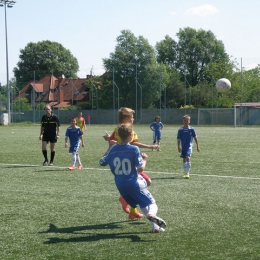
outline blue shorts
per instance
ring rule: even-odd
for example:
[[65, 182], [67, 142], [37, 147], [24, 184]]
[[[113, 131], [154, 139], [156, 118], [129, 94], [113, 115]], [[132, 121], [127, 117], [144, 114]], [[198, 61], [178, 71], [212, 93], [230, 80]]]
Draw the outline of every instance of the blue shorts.
[[183, 158], [191, 157], [192, 151], [192, 149], [188, 149], [190, 150], [182, 150], [180, 157]]
[[80, 146], [73, 146], [75, 147], [70, 147], [69, 149], [69, 153], [78, 153], [79, 147]]
[[161, 131], [155, 131], [154, 134], [154, 140], [160, 140], [161, 138]]
[[132, 191], [119, 190], [120, 194], [131, 207], [136, 208], [139, 204], [140, 208], [144, 208], [156, 202], [152, 195], [147, 188], [147, 184], [144, 178], [140, 176], [139, 178], [138, 176], [137, 182], [139, 186], [139, 190], [138, 191], [134, 190], [131, 192]]

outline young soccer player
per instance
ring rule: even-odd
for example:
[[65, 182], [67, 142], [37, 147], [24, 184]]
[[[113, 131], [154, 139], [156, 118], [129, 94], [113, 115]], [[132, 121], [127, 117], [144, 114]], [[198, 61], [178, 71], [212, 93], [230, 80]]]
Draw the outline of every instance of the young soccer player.
[[78, 117], [76, 119], [76, 125], [79, 126], [83, 134], [85, 130], [86, 132], [86, 122], [83, 116], [81, 111], [79, 112], [78, 113]]
[[191, 177], [189, 176], [189, 172], [191, 167], [191, 160], [190, 160], [192, 152], [193, 140], [194, 138], [197, 147], [197, 151], [200, 152], [200, 148], [198, 140], [197, 135], [194, 128], [189, 125], [190, 123], [190, 116], [188, 115], [184, 115], [183, 118], [183, 126], [179, 128], [177, 136], [177, 142], [178, 152], [181, 153], [180, 157], [183, 158], [183, 164], [184, 174], [183, 178], [189, 179], [187, 178]]
[[163, 124], [161, 121], [161, 120], [160, 116], [156, 116], [154, 120], [155, 121], [150, 124], [150, 128], [153, 132], [153, 145], [157, 144], [158, 146], [158, 147], [157, 151], [161, 151], [160, 146], [161, 134], [161, 130], [162, 130], [164, 125]]
[[47, 146], [48, 142], [50, 142], [50, 147], [51, 153], [49, 166], [53, 166], [53, 163], [55, 155], [55, 145], [59, 137], [60, 127], [60, 122], [58, 118], [55, 114], [52, 113], [52, 108], [48, 105], [47, 104], [44, 108], [46, 114], [42, 116], [39, 140], [43, 141], [42, 142], [42, 153], [44, 157], [44, 159], [43, 166], [44, 166], [48, 165]]
[[84, 141], [82, 137], [83, 134], [80, 128], [76, 124], [76, 118], [74, 117], [73, 116], [70, 120], [71, 126], [67, 128], [65, 135], [65, 148], [69, 147], [68, 146], [68, 138], [70, 142], [70, 147], [69, 152], [72, 153], [72, 162], [71, 166], [68, 167], [68, 170], [74, 170], [76, 162], [78, 162], [78, 168], [80, 171], [83, 167], [80, 159], [79, 152], [80, 140], [82, 143], [82, 147], [84, 147]]
[[145, 169], [146, 163], [148, 157], [145, 153], [141, 154], [139, 148], [134, 145], [130, 145], [134, 134], [132, 124], [122, 124], [117, 128], [117, 132], [121, 140], [120, 144], [118, 143], [112, 146], [100, 160], [100, 165], [105, 166], [109, 164], [111, 171], [114, 175], [115, 183], [122, 197], [134, 208], [135, 208], [139, 205], [144, 214], [151, 223], [153, 227], [152, 232], [157, 233], [162, 232], [166, 226], [166, 222], [162, 219], [156, 216], [158, 209], [158, 207], [153, 197], [147, 188], [147, 183], [139, 173]]
[[[124, 107], [123, 107], [119, 109], [118, 114], [118, 120], [120, 124], [124, 123], [128, 123], [133, 124], [134, 120], [134, 116], [133, 116], [135, 111], [130, 108]], [[129, 219], [134, 220], [132, 219], [138, 218], [142, 218], [143, 216], [142, 214], [138, 212], [137, 208], [134, 208], [130, 207], [128, 203], [126, 202], [122, 196], [120, 196], [119, 200], [122, 206], [122, 208], [128, 215], [129, 213]], [[121, 139], [118, 133], [118, 128], [117, 126], [111, 136], [107, 133], [103, 136], [105, 140], [109, 141], [110, 146], [115, 143], [121, 143]], [[140, 148], [157, 149], [158, 147], [159, 146], [153, 145], [148, 145], [140, 143], [139, 142], [137, 134], [134, 132], [130, 143], [139, 147]], [[150, 177], [143, 172], [139, 173], [146, 180], [148, 187], [151, 183], [151, 181]]]
[[84, 130], [85, 132], [87, 128], [86, 127], [86, 122], [83, 116], [82, 117], [82, 113], [80, 110], [78, 113], [78, 117], [76, 119], [76, 125], [79, 126], [82, 132], [82, 136], [84, 134]]

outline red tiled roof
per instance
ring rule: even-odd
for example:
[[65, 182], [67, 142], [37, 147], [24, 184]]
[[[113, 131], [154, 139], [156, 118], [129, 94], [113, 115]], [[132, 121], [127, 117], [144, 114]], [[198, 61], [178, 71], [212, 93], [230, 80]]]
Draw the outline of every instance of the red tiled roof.
[[26, 94], [30, 95], [33, 88], [36, 93], [36, 102], [44, 102], [49, 104], [54, 107], [68, 107], [77, 102], [88, 101], [90, 96], [89, 89], [86, 88], [86, 81], [92, 77], [73, 79], [68, 79], [60, 77], [58, 79], [51, 75], [47, 75], [41, 79], [37, 81], [31, 81], [23, 87], [20, 93], [20, 98], [29, 98]]

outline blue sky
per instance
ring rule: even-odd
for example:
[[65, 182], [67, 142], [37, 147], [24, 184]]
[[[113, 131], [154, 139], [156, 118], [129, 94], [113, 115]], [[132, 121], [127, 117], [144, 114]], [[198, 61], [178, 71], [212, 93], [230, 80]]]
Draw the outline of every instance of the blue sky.
[[[13, 77], [13, 69], [19, 60], [20, 51], [30, 42], [49, 40], [59, 42], [75, 56], [79, 63], [78, 77], [84, 77], [90, 73], [92, 66], [94, 75], [100, 75], [104, 72], [103, 68], [102, 59], [109, 57], [110, 53], [114, 51], [116, 43], [116, 39], [120, 34], [121, 30], [129, 30], [137, 37], [141, 35], [153, 46], [167, 35], [177, 40], [176, 35], [180, 28], [190, 27], [196, 29], [211, 30], [218, 40], [222, 40], [225, 46], [226, 52], [240, 63], [242, 57], [242, 65], [246, 70], [260, 64], [260, 52], [259, 47], [260, 37], [259, 30], [260, 18], [259, 14], [260, 6], [260, 0], [249, 0], [245, 1], [237, 0], [214, 0], [210, 1], [196, 0], [185, 0], [181, 1], [167, 0], [134, 0], [130, 1], [122, 0], [79, 0], [75, 1], [61, 0], [17, 0], [14, 8], [7, 8], [8, 43], [9, 55], [9, 77]], [[0, 82], [6, 85], [6, 61], [4, 7], [0, 7]]]

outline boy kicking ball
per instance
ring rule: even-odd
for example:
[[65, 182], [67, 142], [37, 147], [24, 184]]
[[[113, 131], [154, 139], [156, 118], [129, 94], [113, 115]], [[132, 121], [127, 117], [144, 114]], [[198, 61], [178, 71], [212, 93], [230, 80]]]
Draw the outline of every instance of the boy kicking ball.
[[[118, 111], [118, 120], [120, 124], [127, 124], [125, 123], [133, 124], [134, 120], [134, 115], [135, 111], [130, 108], [125, 107], [121, 107]], [[143, 216], [138, 210], [137, 208], [130, 207], [128, 203], [126, 202], [122, 196], [120, 196], [119, 200], [122, 206], [122, 209], [128, 214], [128, 218], [131, 220], [142, 218]], [[121, 139], [118, 133], [118, 126], [117, 126], [111, 136], [107, 133], [103, 136], [106, 141], [109, 141], [109, 146], [116, 143], [121, 143]], [[137, 146], [140, 148], [156, 149], [159, 147], [156, 145], [147, 145], [139, 142], [137, 134], [133, 131], [132, 138], [129, 142], [133, 145]], [[151, 180], [149, 176], [143, 172], [140, 172], [140, 175], [146, 180], [148, 187], [151, 183]]]
[[141, 153], [138, 147], [130, 144], [133, 134], [133, 128], [132, 124], [121, 124], [118, 128], [118, 133], [122, 143], [117, 143], [110, 147], [106, 154], [101, 158], [99, 162], [101, 166], [105, 166], [109, 164], [111, 171], [114, 176], [115, 183], [120, 194], [131, 207], [135, 208], [139, 205], [143, 213], [152, 225], [152, 232], [157, 233], [165, 231], [166, 223], [165, 221], [157, 216], [158, 207], [155, 200], [147, 188], [147, 183], [143, 177], [138, 173], [144, 171], [148, 157], [145, 153]]

